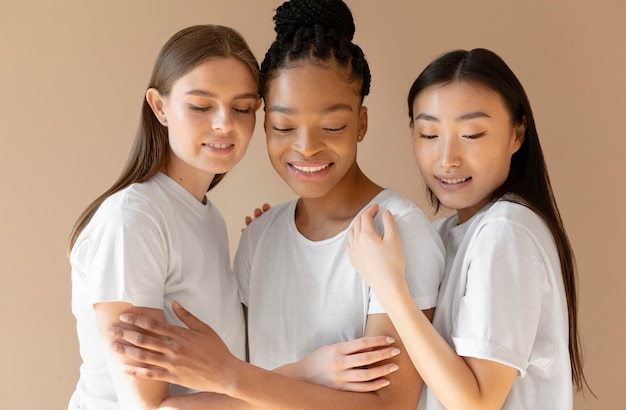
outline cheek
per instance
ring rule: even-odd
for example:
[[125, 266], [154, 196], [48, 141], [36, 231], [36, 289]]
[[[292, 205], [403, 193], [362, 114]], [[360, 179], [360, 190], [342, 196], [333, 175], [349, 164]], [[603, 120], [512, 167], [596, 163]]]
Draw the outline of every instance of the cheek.
[[423, 171], [423, 168], [425, 168], [427, 163], [431, 160], [432, 155], [427, 152], [427, 147], [419, 139], [415, 139], [413, 143], [413, 153], [417, 164], [420, 171]]

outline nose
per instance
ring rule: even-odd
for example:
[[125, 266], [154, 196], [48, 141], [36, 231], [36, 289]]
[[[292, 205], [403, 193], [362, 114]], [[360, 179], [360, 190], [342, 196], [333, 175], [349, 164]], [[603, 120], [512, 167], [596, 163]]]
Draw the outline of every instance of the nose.
[[439, 136], [440, 144], [440, 162], [443, 167], [458, 167], [461, 163], [460, 146], [459, 148], [460, 141], [456, 138], [449, 136]]
[[232, 130], [234, 125], [233, 122], [233, 114], [229, 107], [220, 107], [215, 110], [212, 120], [212, 127], [214, 131], [228, 132]]
[[324, 144], [322, 140], [313, 130], [302, 128], [298, 132], [294, 141], [291, 147], [305, 157], [311, 157], [324, 149]]

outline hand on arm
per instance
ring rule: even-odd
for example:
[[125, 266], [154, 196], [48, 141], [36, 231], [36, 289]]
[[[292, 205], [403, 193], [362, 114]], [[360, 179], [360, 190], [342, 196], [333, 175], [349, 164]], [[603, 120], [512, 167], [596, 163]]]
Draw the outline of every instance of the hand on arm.
[[[107, 350], [106, 354], [121, 409], [130, 409], [157, 408], [160, 404], [169, 394], [167, 383], [161, 381], [136, 379], [123, 373], [123, 366], [137, 364], [134, 360], [128, 357], [116, 355]], [[163, 314], [161, 310], [135, 307], [128, 303], [120, 302], [95, 303], [94, 309], [99, 330], [105, 347], [114, 339], [107, 331], [107, 328], [118, 321], [119, 313], [128, 312], [156, 321], [163, 321]], [[130, 325], [124, 327], [130, 330]]]
[[365, 392], [378, 390], [388, 385], [389, 381], [384, 377], [398, 369], [396, 363], [377, 363], [399, 355], [400, 351], [394, 344], [396, 339], [386, 336], [370, 336], [349, 341], [320, 347], [300, 361], [280, 367], [274, 371], [283, 375], [336, 389], [357, 392]]
[[[400, 368], [386, 377], [392, 383], [386, 388], [367, 393], [341, 391], [291, 378], [250, 365], [233, 357], [212, 329], [178, 306], [174, 306], [174, 311], [191, 329], [187, 329], [158, 322], [136, 315], [121, 315], [125, 323], [132, 324], [144, 330], [140, 332], [118, 326], [111, 327], [111, 331], [120, 341], [113, 343], [112, 348], [118, 352], [142, 362], [125, 368], [127, 373], [142, 378], [163, 380], [184, 385], [199, 390], [223, 393], [258, 408], [285, 409], [313, 409], [338, 407], [344, 409], [415, 409], [420, 386], [418, 376], [406, 353], [400, 353], [392, 359]], [[386, 315], [371, 315], [366, 330], [368, 335], [387, 335], [398, 341], [397, 335]], [[382, 366], [393, 366], [388, 359]], [[156, 336], [147, 335], [147, 331]], [[382, 321], [378, 316], [385, 317]]]
[[271, 207], [268, 203], [264, 203], [260, 208], [256, 208], [253, 212], [254, 217], [246, 216], [245, 219], [245, 227], [240, 230], [243, 232], [247, 226], [249, 226], [253, 219], [258, 217], [262, 215], [264, 212], [268, 211]]
[[381, 237], [374, 228], [373, 217], [378, 210], [378, 206], [372, 206], [357, 218], [349, 233], [348, 252], [354, 266], [373, 289], [397, 329], [407, 351], [424, 381], [447, 409], [500, 409], [506, 398], [518, 373], [515, 368], [493, 361], [459, 356], [438, 333], [430, 321], [414, 302], [404, 279], [404, 256], [394, 219], [386, 210], [382, 217], [385, 235]]
[[111, 343], [111, 349], [136, 362], [124, 367], [127, 374], [144, 379], [160, 380], [178, 384], [200, 391], [225, 393], [224, 382], [241, 361], [232, 355], [225, 344], [212, 328], [199, 320], [175, 302], [173, 306], [174, 312], [190, 329], [172, 325], [128, 312], [119, 317], [123, 323], [136, 326], [137, 330], [120, 325], [110, 326], [109, 333], [118, 340]]

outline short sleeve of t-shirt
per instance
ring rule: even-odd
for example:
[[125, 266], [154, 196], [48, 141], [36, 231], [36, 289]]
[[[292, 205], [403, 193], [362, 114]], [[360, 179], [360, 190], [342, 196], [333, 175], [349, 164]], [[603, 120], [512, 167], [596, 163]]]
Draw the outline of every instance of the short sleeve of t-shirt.
[[419, 307], [423, 310], [435, 307], [439, 288], [444, 271], [445, 257], [444, 247], [440, 237], [424, 214], [420, 210], [408, 214], [397, 220], [398, 231], [402, 241], [406, 262], [405, 276], [414, 300]]
[[259, 238], [255, 239], [254, 235], [260, 233], [257, 228], [258, 223], [253, 222], [251, 225], [246, 228], [242, 234], [235, 256], [233, 264], [233, 270], [238, 283], [238, 292], [240, 301], [243, 305], [248, 306], [248, 301], [250, 277], [250, 273], [254, 248], [252, 244], [256, 242]]
[[120, 208], [107, 210], [105, 215], [100, 215], [96, 221], [92, 220], [80, 241], [75, 248], [73, 262], [81, 263], [81, 269], [89, 285], [91, 303], [121, 301], [128, 302], [138, 306], [163, 309], [163, 298], [167, 273], [167, 253], [163, 235], [154, 219], [139, 211]]
[[496, 220], [485, 224], [476, 234], [468, 247], [468, 269], [466, 291], [460, 302], [458, 315], [453, 327], [452, 335], [455, 348], [459, 355], [496, 361], [516, 368], [524, 375], [536, 336], [540, 317], [542, 298], [548, 285], [548, 275], [542, 252], [528, 230], [510, 221]]

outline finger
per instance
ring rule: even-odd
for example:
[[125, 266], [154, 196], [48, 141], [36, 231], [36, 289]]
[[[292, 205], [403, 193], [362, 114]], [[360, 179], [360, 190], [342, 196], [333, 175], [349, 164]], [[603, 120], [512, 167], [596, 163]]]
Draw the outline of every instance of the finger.
[[159, 380], [171, 383], [177, 383], [170, 374], [168, 370], [160, 367], [146, 367], [127, 365], [122, 365], [122, 371], [126, 374], [139, 378], [144, 379]]
[[365, 211], [362, 215], [362, 221], [361, 228], [364, 234], [372, 235], [376, 235], [376, 237], [381, 237], [376, 230], [374, 223], [374, 218], [378, 210], [378, 204], [374, 204]]
[[271, 207], [269, 203], [264, 203], [262, 206], [262, 208], [263, 212], [264, 212], [268, 211]]
[[113, 341], [109, 346], [111, 350], [146, 366], [155, 366], [153, 365], [161, 366], [166, 363], [165, 356], [161, 353], [156, 352], [148, 349], [131, 345], [117, 341]]
[[361, 368], [367, 366], [371, 366], [382, 361], [390, 359], [400, 354], [401, 350], [396, 347], [389, 347], [387, 348], [381, 348], [365, 352], [358, 353], [344, 357], [344, 362], [347, 368]]
[[345, 384], [341, 390], [344, 390], [354, 392], [371, 392], [379, 390], [389, 385], [390, 383], [387, 379], [378, 379], [374, 380], [365, 382], [350, 382]]
[[346, 342], [338, 343], [337, 346], [340, 353], [346, 355], [367, 351], [376, 348], [388, 346], [395, 343], [395, 339], [389, 336], [366, 336], [360, 338], [351, 340]]
[[396, 224], [395, 219], [392, 214], [389, 210], [385, 210], [382, 215], [383, 226], [384, 230], [384, 238], [391, 240], [396, 240], [398, 237], [397, 225]]
[[204, 333], [209, 333], [213, 332], [212, 328], [211, 328], [206, 324], [192, 314], [176, 301], [172, 303], [173, 310], [176, 315], [189, 329]]
[[255, 217], [259, 217], [263, 212], [260, 208], [256, 208], [254, 211], [254, 215]]
[[245, 223], [247, 227], [252, 221], [252, 217], [248, 216], [245, 217]]
[[175, 336], [177, 327], [168, 324], [164, 322], [158, 321], [145, 316], [132, 313], [122, 313], [119, 318], [121, 322], [130, 324], [140, 329], [143, 329], [157, 336], [160, 336], [166, 338]]
[[350, 382], [368, 382], [378, 380], [398, 370], [399, 366], [396, 364], [387, 364], [368, 368], [353, 369], [346, 371], [345, 375], [347, 380]]
[[164, 349], [167, 338], [166, 340], [161, 337], [154, 337], [142, 331], [138, 331], [120, 326], [111, 326], [107, 329], [107, 333], [111, 335], [117, 340], [124, 341], [136, 346], [161, 351]]

